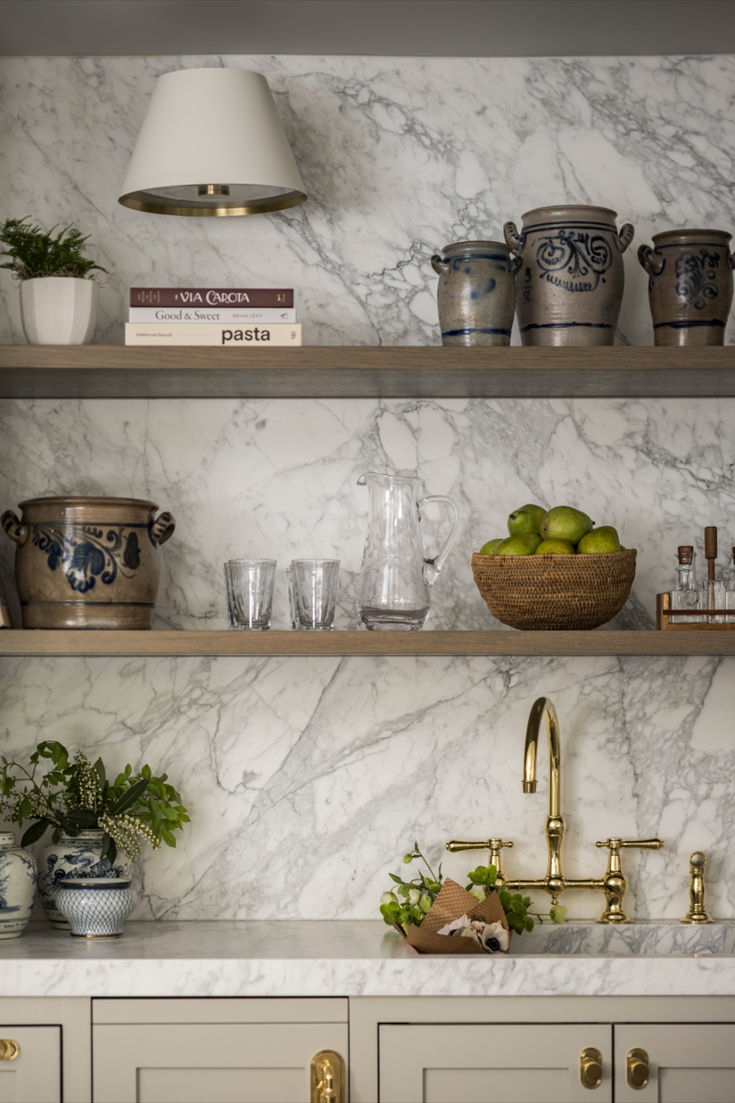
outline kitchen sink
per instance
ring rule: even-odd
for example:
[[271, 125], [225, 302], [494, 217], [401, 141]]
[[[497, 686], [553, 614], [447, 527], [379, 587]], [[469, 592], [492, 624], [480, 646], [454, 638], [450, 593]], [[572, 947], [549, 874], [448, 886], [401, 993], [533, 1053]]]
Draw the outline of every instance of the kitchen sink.
[[537, 923], [533, 931], [512, 937], [511, 952], [512, 956], [555, 955], [628, 956], [735, 955], [735, 921], [727, 921], [708, 924], [684, 924], [673, 921], [645, 921], [613, 925], [588, 921], [561, 924]]

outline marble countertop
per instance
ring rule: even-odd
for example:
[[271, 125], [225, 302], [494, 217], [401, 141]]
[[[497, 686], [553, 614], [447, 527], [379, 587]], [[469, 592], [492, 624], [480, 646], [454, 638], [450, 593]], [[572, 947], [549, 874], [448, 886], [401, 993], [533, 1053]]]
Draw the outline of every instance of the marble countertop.
[[129, 922], [121, 939], [90, 941], [77, 939], [41, 924], [30, 927], [21, 938], [0, 942], [0, 988], [6, 996], [224, 996], [585, 995], [735, 995], [735, 921], [695, 927], [672, 923], [638, 923], [616, 928], [585, 923], [538, 927], [533, 933], [514, 938], [509, 955], [445, 957], [419, 955], [379, 920], [289, 921], [187, 921]]

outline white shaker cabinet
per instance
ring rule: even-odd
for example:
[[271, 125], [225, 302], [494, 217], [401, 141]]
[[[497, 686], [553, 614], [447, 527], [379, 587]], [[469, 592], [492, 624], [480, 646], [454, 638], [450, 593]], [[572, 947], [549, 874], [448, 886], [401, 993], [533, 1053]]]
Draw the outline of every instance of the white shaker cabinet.
[[[117, 999], [93, 1001], [94, 1103], [306, 1103], [321, 1096], [310, 1089], [311, 1063], [315, 1055], [327, 1049], [338, 1053], [346, 1064], [348, 1048], [347, 1000], [338, 998], [296, 998], [180, 999]], [[347, 1103], [344, 1092], [334, 1102]]]
[[[380, 1103], [514, 1103], [612, 1103], [611, 1028], [603, 1024], [471, 1024], [441, 1023], [433, 1024], [382, 1024], [379, 1033], [380, 1073]], [[586, 1069], [591, 1084], [601, 1081], [594, 1090], [583, 1086], [580, 1075], [580, 1061], [589, 1062]], [[597, 1065], [597, 1053], [603, 1058]]]
[[0, 1103], [61, 1103], [62, 1098], [61, 1037], [61, 1026], [20, 1025], [2, 1022], [0, 1026]]
[[[524, 1103], [714, 1103], [735, 1103], [735, 1024], [582, 1024], [561, 1025], [521, 1023], [510, 1024], [431, 1024], [382, 1024], [379, 1031], [379, 1103]], [[597, 1085], [594, 1050], [601, 1055], [601, 1078]]]

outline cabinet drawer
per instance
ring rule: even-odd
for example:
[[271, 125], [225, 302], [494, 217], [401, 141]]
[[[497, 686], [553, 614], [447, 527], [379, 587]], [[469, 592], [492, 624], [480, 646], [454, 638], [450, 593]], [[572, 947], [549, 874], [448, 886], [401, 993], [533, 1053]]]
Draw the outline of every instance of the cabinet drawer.
[[[0, 1028], [0, 1038], [17, 1044], [19, 1050], [15, 1059], [0, 1059], [0, 1103], [61, 1103], [61, 1030], [60, 1026], [12, 1025], [1, 1023]], [[7, 1052], [7, 1047], [2, 1047], [3, 1051]]]
[[93, 1027], [93, 1096], [96, 1103], [239, 1103], [305, 1103], [309, 1100], [309, 1073], [312, 1056], [322, 1049], [334, 1049], [347, 1059], [347, 1023], [151, 1023], [141, 1024], [98, 1024]]

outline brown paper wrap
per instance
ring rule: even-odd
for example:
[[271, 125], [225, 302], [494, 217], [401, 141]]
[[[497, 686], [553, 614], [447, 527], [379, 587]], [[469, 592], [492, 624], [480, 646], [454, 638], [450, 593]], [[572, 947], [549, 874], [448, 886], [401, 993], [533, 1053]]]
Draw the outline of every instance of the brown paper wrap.
[[506, 916], [497, 894], [494, 890], [481, 902], [453, 880], [446, 879], [426, 917], [419, 926], [409, 925], [407, 932], [399, 925], [393, 924], [407, 940], [419, 953], [432, 954], [484, 954], [488, 953], [475, 941], [467, 937], [443, 935], [435, 933], [445, 925], [464, 915], [488, 923], [499, 922], [511, 937]]

